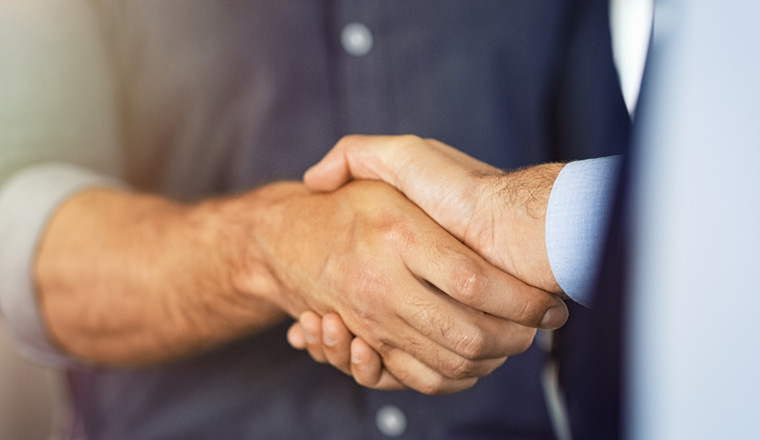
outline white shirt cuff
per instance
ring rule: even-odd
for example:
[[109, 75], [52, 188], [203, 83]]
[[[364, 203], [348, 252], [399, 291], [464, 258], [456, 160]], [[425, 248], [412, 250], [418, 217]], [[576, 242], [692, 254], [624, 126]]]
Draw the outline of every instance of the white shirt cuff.
[[590, 308], [594, 285], [597, 275], [611, 207], [617, 175], [622, 158], [618, 156], [603, 158], [572, 162], [566, 165], [559, 174], [552, 189], [547, 209], [545, 234], [548, 257], [552, 271], [559, 285], [570, 298]]
[[51, 216], [63, 201], [78, 191], [88, 187], [121, 186], [117, 181], [76, 166], [59, 163], [51, 163], [25, 168], [11, 176], [0, 188], [0, 286], [0, 310], [6, 326], [22, 354], [31, 360], [53, 366], [69, 366], [78, 362], [66, 355], [51, 341], [42, 319], [38, 305], [34, 276], [34, 265], [37, 248]]

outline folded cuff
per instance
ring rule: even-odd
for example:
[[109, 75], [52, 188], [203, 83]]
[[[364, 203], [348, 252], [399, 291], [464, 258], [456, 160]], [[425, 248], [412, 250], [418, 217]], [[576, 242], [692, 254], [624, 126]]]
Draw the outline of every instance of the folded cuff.
[[547, 252], [552, 271], [559, 285], [570, 298], [587, 307], [591, 305], [594, 283], [597, 278], [603, 243], [607, 233], [607, 227], [617, 175], [622, 158], [617, 156], [573, 162], [566, 165], [556, 179], [548, 202], [545, 231]]
[[34, 262], [39, 243], [52, 215], [63, 202], [75, 193], [88, 187], [123, 186], [120, 182], [83, 168], [61, 163], [50, 163], [25, 168], [11, 176], [0, 188], [0, 291], [0, 311], [7, 327], [22, 354], [33, 361], [55, 367], [70, 366], [78, 362], [65, 354], [52, 342], [46, 329], [39, 310], [34, 277]]

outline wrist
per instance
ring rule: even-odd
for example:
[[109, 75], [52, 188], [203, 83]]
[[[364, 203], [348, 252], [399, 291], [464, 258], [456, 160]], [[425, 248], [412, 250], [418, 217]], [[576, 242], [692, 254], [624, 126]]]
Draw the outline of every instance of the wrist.
[[551, 269], [546, 248], [545, 231], [547, 207], [554, 181], [565, 164], [551, 163], [532, 167], [504, 174], [501, 178], [501, 183], [494, 197], [500, 201], [498, 212], [501, 224], [505, 226], [504, 231], [508, 231], [508, 237], [502, 244], [505, 257], [505, 265], [509, 266], [515, 276], [534, 286], [550, 292], [561, 294], [562, 290], [558, 284]]
[[308, 194], [303, 185], [292, 182], [283, 182], [269, 185], [237, 196], [206, 202], [198, 208], [210, 214], [204, 227], [210, 243], [218, 248], [223, 249], [220, 255], [220, 264], [226, 269], [223, 275], [230, 295], [262, 301], [292, 312], [289, 308], [287, 299], [288, 283], [278, 262], [283, 253], [287, 253], [288, 241], [296, 228], [295, 219], [288, 215], [289, 207], [300, 198]]
[[241, 303], [245, 305], [245, 301], [269, 301], [275, 296], [276, 288], [274, 278], [256, 241], [262, 225], [258, 218], [258, 212], [264, 208], [255, 194], [247, 193], [240, 195], [206, 200], [193, 206], [186, 218], [186, 222], [197, 242], [198, 250], [205, 255], [203, 272], [209, 278], [208, 282], [216, 287], [211, 293], [228, 304]]

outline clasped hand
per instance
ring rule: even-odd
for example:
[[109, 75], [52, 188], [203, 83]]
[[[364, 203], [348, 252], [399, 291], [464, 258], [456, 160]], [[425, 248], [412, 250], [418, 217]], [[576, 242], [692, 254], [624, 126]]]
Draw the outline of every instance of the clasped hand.
[[[287, 335], [294, 348], [307, 349], [315, 361], [326, 362], [353, 376], [358, 383], [376, 389], [412, 388], [431, 395], [467, 389], [503, 363], [507, 357], [525, 351], [531, 343], [537, 328], [557, 329], [567, 320], [567, 308], [557, 294], [562, 294], [548, 267], [543, 234], [546, 199], [561, 165], [541, 169], [538, 173], [507, 174], [437, 141], [408, 136], [390, 137], [349, 136], [340, 141], [332, 151], [304, 175], [307, 188], [317, 192], [343, 191], [353, 195], [353, 204], [364, 204], [362, 222], [355, 222], [336, 242], [335, 255], [348, 255], [339, 248], [364, 243], [369, 236], [382, 241], [352, 254], [352, 261], [332, 257], [325, 266], [325, 272], [354, 274], [352, 300], [340, 299], [331, 305], [307, 306]], [[348, 183], [353, 180], [379, 180], [396, 188], [409, 199], [381, 183]], [[384, 248], [382, 259], [367, 253]], [[368, 184], [375, 198], [366, 200]]]

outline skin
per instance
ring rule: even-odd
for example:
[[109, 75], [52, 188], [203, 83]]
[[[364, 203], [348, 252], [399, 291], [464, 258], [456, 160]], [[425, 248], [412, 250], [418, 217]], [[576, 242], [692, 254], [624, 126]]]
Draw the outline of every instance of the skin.
[[[339, 314], [348, 331], [360, 337], [404, 385], [428, 393], [452, 392], [472, 385], [480, 377], [529, 344], [536, 326], [555, 328], [563, 324], [568, 312], [559, 298], [516, 280], [461, 243], [401, 194], [383, 183], [355, 182], [330, 193], [316, 194], [297, 182], [281, 182], [241, 194], [187, 204], [153, 194], [92, 187], [69, 196], [51, 215], [35, 255], [34, 277], [42, 319], [54, 342], [67, 354], [94, 364], [135, 367], [173, 362], [257, 333], [311, 309], [320, 315]], [[10, 122], [1, 135], [13, 161], [0, 165], [1, 177], [42, 161], [72, 162], [117, 176], [120, 155], [130, 147], [121, 136], [119, 92], [96, 13], [86, 1], [56, 9], [43, 2], [15, 2], [10, 25], [3, 28], [12, 43], [3, 64], [14, 87], [6, 109]]]
[[[546, 164], [509, 173], [496, 169], [438, 141], [411, 136], [385, 137], [352, 136], [342, 139], [326, 157], [306, 173], [304, 180], [307, 186], [314, 191], [334, 191], [353, 179], [381, 180], [397, 188], [452, 234], [495, 266], [532, 285], [563, 296], [549, 265], [544, 236], [546, 208], [553, 183], [562, 168], [563, 164]], [[322, 315], [307, 310], [289, 330], [288, 339], [294, 348], [307, 349], [315, 361], [328, 363], [353, 376], [359, 384], [378, 389], [400, 389], [406, 386], [384, 366], [382, 356], [360, 337], [353, 337], [338, 313]]]
[[50, 221], [37, 254], [35, 274], [42, 314], [53, 340], [67, 353], [92, 363], [120, 366], [139, 366], [171, 362], [261, 331], [289, 316], [297, 317], [306, 311], [340, 315], [347, 331], [362, 338], [398, 384], [430, 394], [453, 392], [469, 387], [512, 355], [528, 348], [537, 327], [557, 328], [568, 318], [565, 304], [554, 295], [521, 282], [491, 264], [447, 232], [396, 190], [380, 182], [352, 182], [331, 193], [313, 193], [298, 183], [284, 181], [240, 195], [184, 205], [159, 196], [114, 190], [90, 189], [76, 194], [60, 207]]

